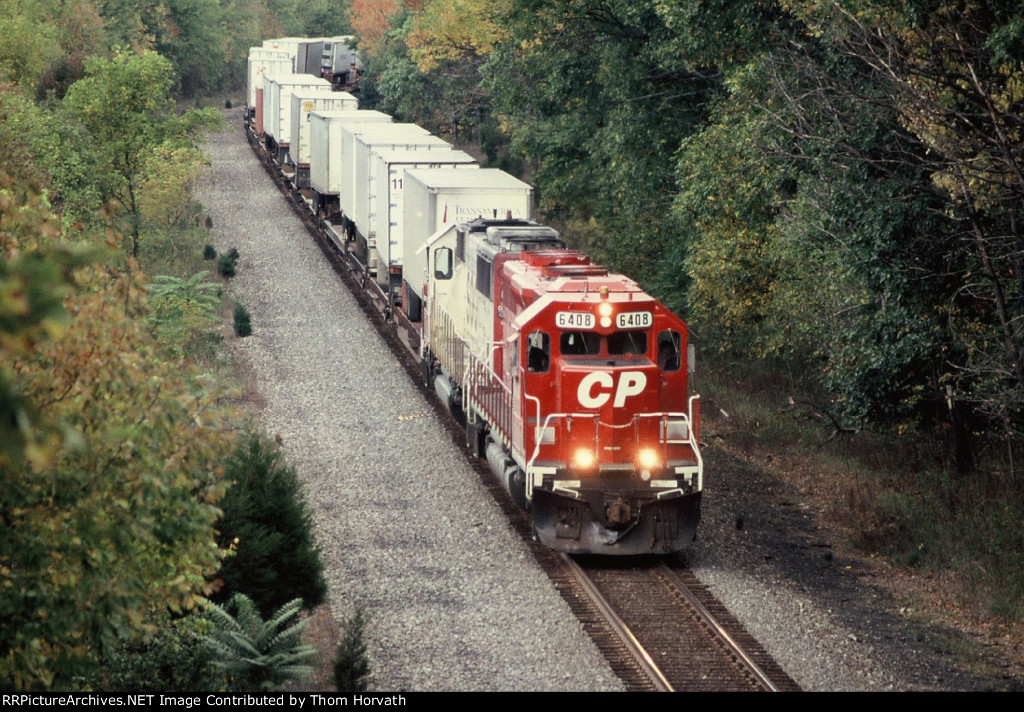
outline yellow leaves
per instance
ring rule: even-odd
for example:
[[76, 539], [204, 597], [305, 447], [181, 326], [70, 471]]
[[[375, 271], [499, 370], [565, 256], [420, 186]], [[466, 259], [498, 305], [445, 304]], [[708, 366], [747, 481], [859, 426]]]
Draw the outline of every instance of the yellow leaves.
[[495, 23], [494, 18], [498, 16], [507, 2], [494, 2], [490, 0], [433, 0], [426, 4], [422, 12], [416, 15], [412, 28], [406, 38], [406, 43], [420, 71], [425, 73], [434, 69], [443, 61], [457, 61], [475, 56], [482, 57], [492, 53], [496, 44], [506, 37], [507, 33]]

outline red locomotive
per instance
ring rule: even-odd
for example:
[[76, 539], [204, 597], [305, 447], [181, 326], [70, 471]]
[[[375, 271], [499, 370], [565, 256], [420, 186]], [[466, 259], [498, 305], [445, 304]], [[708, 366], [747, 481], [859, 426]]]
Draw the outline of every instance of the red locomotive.
[[618, 554], [668, 553], [683, 549], [694, 537], [699, 518], [703, 469], [698, 445], [699, 396], [691, 393], [686, 324], [631, 280], [592, 263], [585, 254], [564, 248], [554, 231], [529, 220], [476, 220], [434, 235], [427, 245], [427, 281], [423, 288], [423, 355], [428, 379], [467, 429], [469, 445], [478, 456], [484, 457], [518, 503], [532, 512], [537, 538], [550, 548], [571, 553]]

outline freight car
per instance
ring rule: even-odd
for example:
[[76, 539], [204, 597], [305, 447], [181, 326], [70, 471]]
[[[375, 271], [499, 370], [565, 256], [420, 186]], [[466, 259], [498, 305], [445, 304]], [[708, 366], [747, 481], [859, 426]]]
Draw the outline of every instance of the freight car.
[[[536, 536], [544, 545], [568, 553], [630, 555], [677, 552], [693, 541], [700, 516], [704, 472], [699, 445], [700, 400], [693, 390], [693, 357], [686, 324], [632, 280], [593, 263], [585, 254], [566, 248], [555, 230], [531, 220], [532, 187], [498, 170], [452, 166], [453, 151], [443, 144], [437, 152], [421, 139], [409, 141], [410, 129], [381, 119], [375, 112], [312, 112], [309, 205], [330, 244], [353, 260], [391, 323], [399, 327], [421, 361], [425, 379], [466, 432], [467, 445], [475, 456], [484, 458], [517, 504], [531, 512]], [[280, 167], [297, 161], [272, 137], [269, 154]], [[262, 148], [259, 134], [248, 122], [252, 142]], [[339, 192], [343, 197], [333, 209], [328, 197]], [[263, 115], [258, 106], [248, 116]]]

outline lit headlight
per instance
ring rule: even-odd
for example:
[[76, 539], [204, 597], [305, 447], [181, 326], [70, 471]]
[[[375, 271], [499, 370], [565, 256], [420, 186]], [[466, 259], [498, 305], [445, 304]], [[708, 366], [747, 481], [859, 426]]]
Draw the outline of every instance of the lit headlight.
[[598, 312], [600, 316], [606, 318], [611, 317], [613, 310], [612, 304], [605, 302], [598, 305]]
[[645, 448], [638, 451], [637, 463], [642, 470], [651, 470], [657, 468], [660, 463], [660, 459], [657, 452], [653, 449]]
[[596, 458], [592, 450], [585, 448], [578, 448], [574, 454], [573, 460], [573, 464], [576, 468], [585, 470], [593, 468], [596, 462]]

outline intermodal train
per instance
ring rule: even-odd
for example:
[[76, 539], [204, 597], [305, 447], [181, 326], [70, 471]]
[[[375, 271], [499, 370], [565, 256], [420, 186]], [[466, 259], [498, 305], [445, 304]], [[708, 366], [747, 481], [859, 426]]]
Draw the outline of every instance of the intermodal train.
[[693, 387], [693, 350], [685, 323], [628, 277], [612, 273], [564, 244], [555, 230], [532, 220], [532, 187], [499, 170], [482, 168], [472, 157], [416, 125], [394, 122], [389, 115], [357, 108], [357, 99], [337, 84], [298, 67], [294, 53], [288, 70], [287, 48], [314, 41], [349, 59], [356, 53], [337, 50], [348, 38], [282, 38], [251, 49], [246, 129], [255, 148], [266, 153], [307, 205], [331, 247], [348, 259], [386, 319], [420, 360], [426, 381], [465, 430], [472, 454], [485, 460], [518, 505], [531, 512], [536, 538], [551, 549], [574, 554], [629, 555], [674, 553], [686, 547], [695, 537], [701, 509], [703, 466], [699, 444], [700, 400]]

